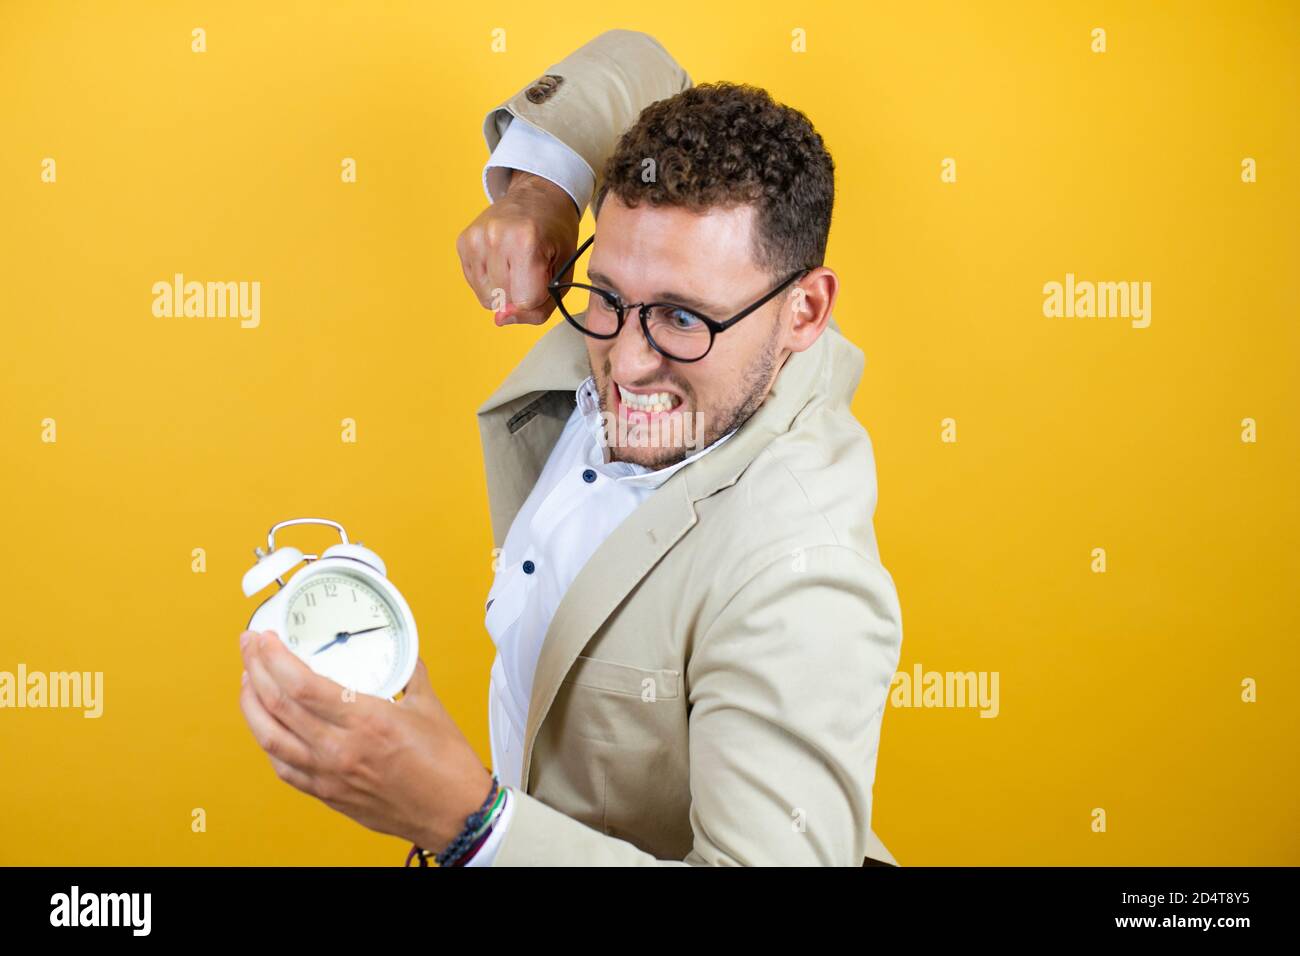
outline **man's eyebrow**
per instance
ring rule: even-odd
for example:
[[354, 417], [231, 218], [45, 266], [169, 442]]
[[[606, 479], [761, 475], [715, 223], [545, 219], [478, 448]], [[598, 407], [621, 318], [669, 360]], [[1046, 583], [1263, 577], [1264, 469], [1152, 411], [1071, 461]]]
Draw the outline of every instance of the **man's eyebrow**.
[[[648, 301], [669, 303], [698, 311], [706, 315], [714, 315], [724, 311], [715, 303], [708, 302], [687, 294], [670, 291], [662, 291], [653, 295]], [[623, 296], [611, 278], [600, 272], [588, 270], [588, 278], [593, 282], [615, 293], [623, 301]]]

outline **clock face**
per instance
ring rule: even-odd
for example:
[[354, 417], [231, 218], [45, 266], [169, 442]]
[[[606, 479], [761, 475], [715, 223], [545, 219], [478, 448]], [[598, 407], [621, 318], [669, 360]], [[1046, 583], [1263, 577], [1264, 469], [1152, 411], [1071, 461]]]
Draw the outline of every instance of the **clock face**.
[[394, 679], [406, 660], [408, 639], [401, 615], [382, 591], [362, 576], [336, 571], [313, 575], [303, 583], [292, 597], [286, 609], [286, 645], [317, 673], [346, 687], [362, 693], [377, 694]]

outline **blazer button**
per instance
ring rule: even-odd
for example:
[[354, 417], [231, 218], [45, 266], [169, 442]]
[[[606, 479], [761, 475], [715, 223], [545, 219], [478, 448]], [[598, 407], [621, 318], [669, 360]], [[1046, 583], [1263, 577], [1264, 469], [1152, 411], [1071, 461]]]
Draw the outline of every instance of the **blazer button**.
[[563, 76], [548, 74], [539, 79], [526, 90], [525, 94], [530, 103], [539, 104], [550, 98], [558, 87], [563, 81]]
[[535, 570], [535, 565], [533, 561], [529, 560], [525, 560], [522, 565], [522, 568], [525, 574], [532, 574]]
[[592, 483], [596, 481], [597, 473], [592, 469], [589, 468], [583, 471], [582, 476], [583, 480], [588, 483]]

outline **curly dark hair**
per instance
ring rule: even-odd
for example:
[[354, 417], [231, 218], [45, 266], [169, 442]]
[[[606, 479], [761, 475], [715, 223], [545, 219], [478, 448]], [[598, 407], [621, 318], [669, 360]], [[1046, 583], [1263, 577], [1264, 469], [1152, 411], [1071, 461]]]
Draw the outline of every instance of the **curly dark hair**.
[[779, 275], [823, 264], [831, 219], [834, 194], [834, 166], [820, 136], [802, 111], [775, 102], [767, 91], [747, 84], [720, 82], [697, 85], [644, 108], [635, 124], [624, 132], [604, 167], [603, 182], [592, 206], [596, 216], [606, 195], [612, 191], [627, 206], [637, 206], [643, 199], [653, 205], [681, 206], [700, 213], [708, 208], [755, 204], [754, 257], [759, 266]]

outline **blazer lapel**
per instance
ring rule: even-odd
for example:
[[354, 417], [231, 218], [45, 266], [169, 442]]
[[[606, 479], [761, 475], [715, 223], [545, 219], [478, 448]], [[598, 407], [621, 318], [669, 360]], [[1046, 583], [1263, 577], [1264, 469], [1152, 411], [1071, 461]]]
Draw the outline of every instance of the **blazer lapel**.
[[777, 436], [789, 430], [796, 415], [810, 402], [828, 376], [833, 361], [847, 362], [855, 383], [861, 369], [861, 354], [831, 326], [809, 350], [790, 355], [762, 407], [721, 447], [679, 471], [652, 494], [596, 549], [563, 596], [544, 637], [533, 679], [524, 744], [521, 783], [527, 793], [534, 741], [562, 682], [577, 657], [612, 612], [697, 521], [694, 503], [736, 482], [750, 462]]
[[533, 679], [524, 746], [521, 782], [527, 793], [534, 740], [562, 682], [585, 645], [623, 599], [697, 520], [686, 484], [674, 476], [649, 497], [597, 548], [565, 593], [551, 621], [541, 647]]
[[561, 402], [564, 392], [571, 400], [578, 386], [591, 372], [583, 335], [562, 321], [541, 337], [491, 396], [477, 410], [484, 458], [495, 547], [502, 547], [511, 524], [535, 484], [565, 424], [571, 405]]

